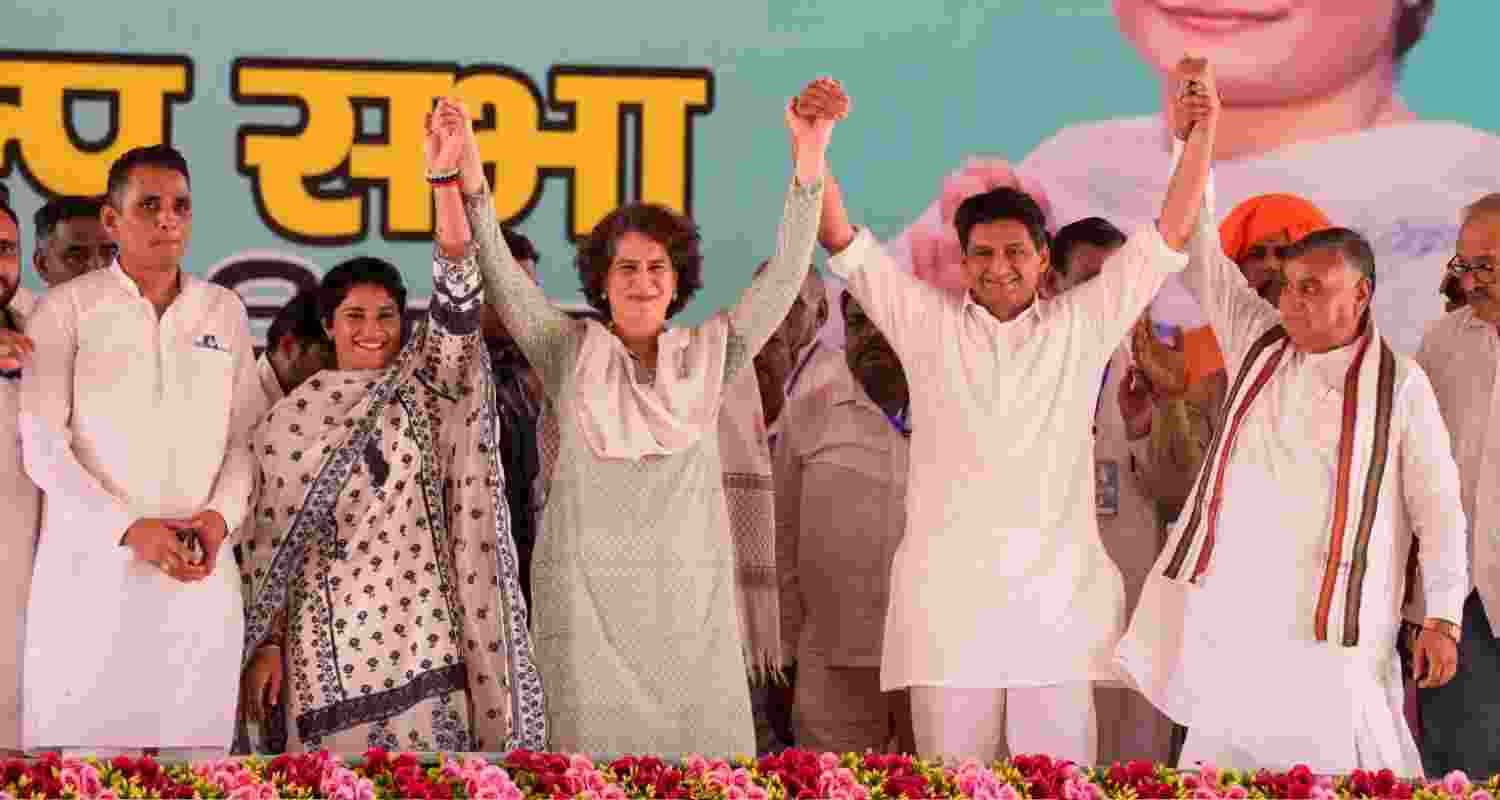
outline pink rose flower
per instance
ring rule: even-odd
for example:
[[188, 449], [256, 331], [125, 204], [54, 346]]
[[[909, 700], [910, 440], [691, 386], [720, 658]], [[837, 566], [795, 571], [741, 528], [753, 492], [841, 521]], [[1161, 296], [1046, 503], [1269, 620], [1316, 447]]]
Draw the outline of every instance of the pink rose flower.
[[470, 795], [475, 800], [502, 800], [501, 794], [499, 790], [493, 787], [481, 787], [479, 791]]
[[517, 785], [512, 782], [505, 787], [501, 793], [501, 800], [524, 800], [524, 794]]
[[727, 789], [725, 793], [726, 800], [748, 800], [748, 794], [744, 789], [738, 786], [730, 785]]
[[769, 800], [769, 795], [766, 789], [758, 785], [752, 784], [747, 789], [747, 794], [750, 800]]
[[1194, 790], [1190, 796], [1195, 800], [1219, 800], [1219, 795], [1211, 789], [1205, 786], [1200, 785], [1197, 789]]
[[1203, 783], [1213, 788], [1219, 787], [1221, 779], [1221, 771], [1211, 762], [1203, 762], [1200, 767], [1199, 775]]
[[1012, 786], [1008, 784], [1003, 784], [996, 793], [996, 800], [1022, 800], [1019, 792]]
[[1470, 795], [1469, 800], [1494, 800], [1493, 796], [1490, 792], [1480, 789], [1481, 790], [1476, 790]]
[[1443, 786], [1446, 791], [1455, 796], [1461, 796], [1469, 789], [1471, 785], [1469, 780], [1464, 772], [1460, 770], [1454, 770], [1446, 775], [1443, 780]]
[[601, 800], [627, 800], [627, 796], [623, 788], [616, 784], [608, 784], [601, 793]]
[[818, 757], [820, 768], [824, 770], [831, 770], [837, 768], [840, 762], [839, 756], [830, 752], [825, 752]]
[[1248, 800], [1249, 794], [1247, 789], [1243, 786], [1235, 785], [1228, 789], [1224, 796], [1228, 800]]
[[580, 770], [591, 771], [594, 769], [594, 763], [587, 756], [580, 754], [574, 754], [569, 757], [569, 766]]
[[110, 789], [105, 789], [96, 796], [96, 800], [120, 800], [117, 794]]

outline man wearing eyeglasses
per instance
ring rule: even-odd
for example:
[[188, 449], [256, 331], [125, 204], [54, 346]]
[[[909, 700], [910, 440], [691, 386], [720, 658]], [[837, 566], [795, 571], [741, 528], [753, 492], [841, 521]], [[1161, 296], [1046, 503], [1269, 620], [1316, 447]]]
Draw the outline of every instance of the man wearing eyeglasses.
[[[1493, 470], [1500, 465], [1500, 439], [1493, 438], [1500, 394], [1496, 385], [1500, 372], [1500, 296], [1500, 193], [1487, 195], [1464, 210], [1455, 256], [1445, 272], [1460, 285], [1468, 304], [1430, 325], [1415, 359], [1429, 375], [1450, 435], [1460, 475], [1464, 511], [1470, 523], [1467, 539], [1471, 584], [1463, 610], [1457, 675], [1447, 685], [1418, 691], [1424, 772], [1436, 776], [1459, 768], [1471, 775], [1500, 773], [1500, 749], [1492, 744], [1500, 734], [1500, 646], [1491, 627], [1490, 613], [1500, 609], [1500, 493], [1500, 475]], [[1422, 608], [1408, 608], [1406, 619], [1422, 619]]]

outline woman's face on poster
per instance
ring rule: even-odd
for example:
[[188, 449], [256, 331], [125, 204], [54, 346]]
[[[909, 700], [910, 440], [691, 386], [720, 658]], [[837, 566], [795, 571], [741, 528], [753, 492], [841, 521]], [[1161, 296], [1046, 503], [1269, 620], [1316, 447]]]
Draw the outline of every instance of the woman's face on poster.
[[1396, 26], [1401, 10], [1401, 0], [1114, 0], [1115, 13], [1122, 31], [1147, 64], [1166, 75], [1185, 54], [1207, 57], [1215, 66], [1216, 78], [1227, 105], [1288, 103], [1327, 94], [1394, 60]]

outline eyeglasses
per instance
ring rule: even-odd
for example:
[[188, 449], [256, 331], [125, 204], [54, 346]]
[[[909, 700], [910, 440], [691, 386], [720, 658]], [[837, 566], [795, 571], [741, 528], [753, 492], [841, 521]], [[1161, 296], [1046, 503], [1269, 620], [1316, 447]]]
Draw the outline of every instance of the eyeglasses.
[[1477, 279], [1492, 283], [1496, 278], [1497, 267], [1493, 258], [1478, 259], [1472, 262], [1466, 261], [1460, 257], [1456, 256], [1447, 264], [1446, 271], [1457, 278], [1462, 278], [1465, 274], [1473, 273]]

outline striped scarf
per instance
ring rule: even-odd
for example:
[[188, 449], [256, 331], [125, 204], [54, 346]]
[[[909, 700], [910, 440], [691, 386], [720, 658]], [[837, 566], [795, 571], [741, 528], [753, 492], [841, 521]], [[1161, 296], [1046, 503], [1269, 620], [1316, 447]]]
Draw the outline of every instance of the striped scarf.
[[[1356, 345], [1356, 354], [1343, 383], [1343, 408], [1327, 562], [1324, 568], [1314, 622], [1317, 641], [1328, 641], [1331, 612], [1341, 573], [1346, 571], [1341, 644], [1351, 648], [1359, 643], [1359, 616], [1371, 534], [1390, 451], [1390, 426], [1397, 365], [1392, 350], [1370, 324]], [[1250, 407], [1282, 361], [1291, 344], [1282, 325], [1277, 325], [1258, 338], [1248, 351], [1231, 386], [1217, 434], [1188, 500], [1187, 522], [1169, 538], [1165, 548], [1173, 554], [1162, 573], [1167, 579], [1180, 583], [1198, 583], [1211, 566], [1225, 477], [1239, 432]], [[1355, 475], [1364, 477], [1362, 486], [1354, 483]]]

